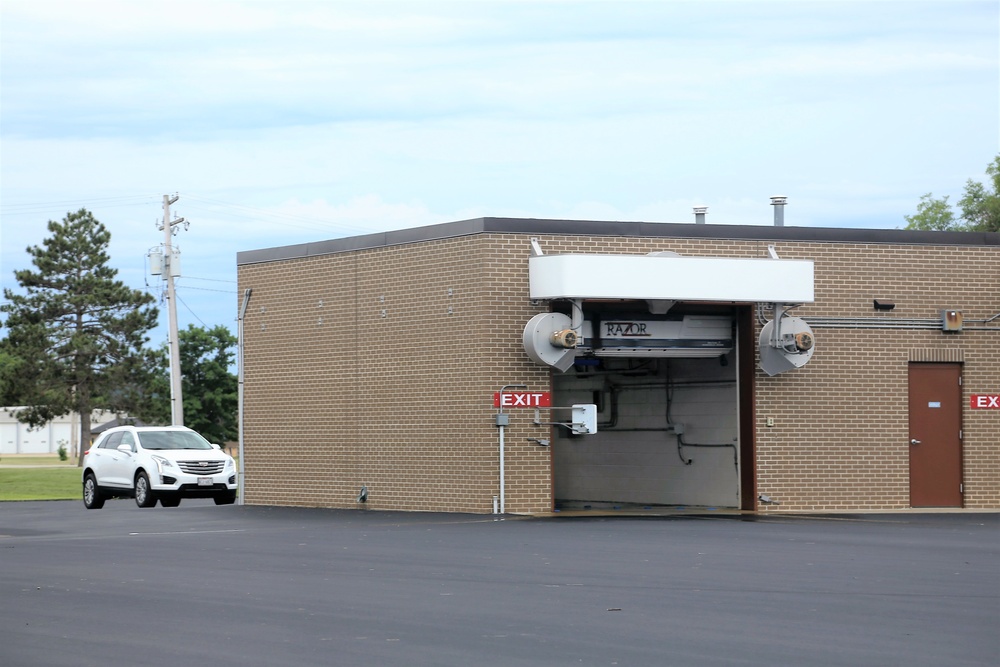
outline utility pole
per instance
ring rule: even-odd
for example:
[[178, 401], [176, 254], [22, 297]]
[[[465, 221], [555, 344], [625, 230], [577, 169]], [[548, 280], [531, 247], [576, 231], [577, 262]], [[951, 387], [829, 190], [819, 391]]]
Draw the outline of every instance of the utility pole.
[[168, 341], [170, 354], [171, 420], [172, 425], [184, 425], [181, 377], [176, 301], [174, 285], [174, 277], [180, 277], [179, 251], [175, 253], [172, 247], [171, 238], [176, 232], [175, 226], [183, 224], [186, 230], [189, 225], [183, 217], [170, 221], [170, 206], [180, 198], [176, 195], [172, 196], [164, 195], [163, 200], [164, 213], [162, 227], [164, 234], [164, 273], [167, 284], [166, 298], [168, 307]]

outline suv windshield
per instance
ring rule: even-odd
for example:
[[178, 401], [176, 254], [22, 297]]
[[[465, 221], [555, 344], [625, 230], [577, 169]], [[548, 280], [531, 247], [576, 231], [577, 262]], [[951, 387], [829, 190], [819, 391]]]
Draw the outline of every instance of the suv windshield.
[[213, 445], [196, 433], [187, 431], [146, 431], [137, 433], [143, 449], [152, 450], [184, 449], [201, 450], [211, 450]]

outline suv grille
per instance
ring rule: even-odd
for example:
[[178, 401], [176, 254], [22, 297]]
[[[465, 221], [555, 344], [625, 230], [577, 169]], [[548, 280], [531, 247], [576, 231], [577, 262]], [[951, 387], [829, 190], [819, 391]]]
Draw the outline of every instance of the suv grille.
[[221, 461], [182, 461], [177, 464], [183, 472], [188, 474], [203, 475], [210, 475], [222, 472], [225, 463]]

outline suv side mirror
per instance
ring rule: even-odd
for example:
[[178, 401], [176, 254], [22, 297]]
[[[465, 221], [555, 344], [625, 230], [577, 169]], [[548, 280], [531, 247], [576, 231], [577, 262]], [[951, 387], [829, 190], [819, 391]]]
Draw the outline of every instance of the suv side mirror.
[[132, 446], [128, 444], [120, 444], [117, 448], [118, 451], [132, 455]]

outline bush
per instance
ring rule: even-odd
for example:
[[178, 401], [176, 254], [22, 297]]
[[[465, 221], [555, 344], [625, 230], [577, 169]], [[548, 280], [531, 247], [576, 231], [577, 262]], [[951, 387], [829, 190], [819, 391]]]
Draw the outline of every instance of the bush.
[[60, 444], [57, 451], [60, 461], [68, 461], [68, 455], [66, 447], [64, 444]]

